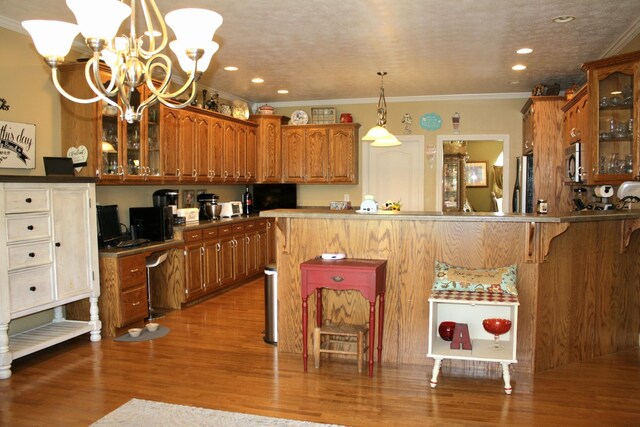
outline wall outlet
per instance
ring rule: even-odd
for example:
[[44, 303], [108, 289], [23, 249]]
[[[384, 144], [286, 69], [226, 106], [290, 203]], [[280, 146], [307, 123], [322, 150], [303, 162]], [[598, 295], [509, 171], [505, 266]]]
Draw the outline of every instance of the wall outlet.
[[350, 195], [346, 193], [343, 196], [343, 201], [350, 201]]

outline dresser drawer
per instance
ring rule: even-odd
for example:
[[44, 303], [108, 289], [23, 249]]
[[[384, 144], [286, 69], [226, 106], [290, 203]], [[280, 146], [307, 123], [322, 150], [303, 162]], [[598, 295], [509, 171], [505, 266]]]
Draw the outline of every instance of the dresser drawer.
[[53, 301], [53, 267], [51, 265], [43, 267], [25, 270], [9, 274], [9, 283], [11, 310], [12, 314], [18, 312], [49, 303]]
[[35, 212], [48, 211], [50, 207], [49, 191], [46, 189], [31, 189], [27, 188], [13, 189], [5, 189], [5, 211], [7, 214], [18, 213]]
[[22, 241], [51, 238], [51, 224], [50, 215], [46, 214], [47, 215], [24, 215], [6, 216], [7, 231], [7, 242], [10, 243]]
[[141, 286], [122, 292], [120, 300], [121, 304], [121, 319], [122, 323], [118, 326], [121, 327], [139, 320], [145, 319], [148, 315], [148, 307], [146, 286]]
[[51, 263], [53, 259], [52, 254], [52, 246], [50, 241], [45, 242], [37, 242], [33, 243], [9, 246], [8, 249], [8, 269], [9, 271], [22, 268], [29, 267]]
[[367, 286], [375, 275], [375, 270], [352, 270], [339, 268], [333, 269], [328, 269], [313, 269], [308, 271], [307, 276], [307, 283], [310, 285], [327, 286], [333, 289], [356, 289]]
[[128, 288], [140, 284], [146, 284], [146, 258], [144, 254], [138, 254], [124, 257], [119, 260], [119, 265], [121, 284], [122, 289]]

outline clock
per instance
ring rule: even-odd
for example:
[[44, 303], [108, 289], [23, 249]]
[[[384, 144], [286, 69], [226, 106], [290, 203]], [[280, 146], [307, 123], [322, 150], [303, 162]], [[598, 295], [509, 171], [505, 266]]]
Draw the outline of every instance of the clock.
[[297, 125], [304, 125], [308, 123], [308, 116], [306, 112], [302, 110], [297, 110], [292, 113], [291, 120], [290, 120], [292, 124]]

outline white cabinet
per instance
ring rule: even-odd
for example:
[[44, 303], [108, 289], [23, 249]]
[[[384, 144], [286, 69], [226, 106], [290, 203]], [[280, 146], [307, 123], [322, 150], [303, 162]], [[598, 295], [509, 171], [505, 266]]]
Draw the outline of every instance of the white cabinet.
[[[434, 364], [431, 382], [431, 388], [437, 387], [437, 379], [442, 361], [444, 359], [470, 360], [501, 363], [502, 367], [505, 393], [511, 394], [509, 364], [516, 363], [517, 320], [519, 303], [516, 295], [480, 292], [433, 291], [429, 299], [429, 305], [430, 311], [429, 318], [428, 357], [434, 358]], [[441, 338], [438, 332], [439, 326], [444, 320], [467, 325], [472, 346], [472, 350], [451, 349], [451, 342]], [[509, 331], [499, 337], [497, 349], [493, 335], [485, 331], [483, 327], [483, 319], [498, 318], [506, 319], [511, 321], [511, 327]]]
[[[86, 182], [65, 182], [47, 183], [25, 178], [0, 183], [0, 291], [0, 380], [11, 377], [11, 364], [13, 360], [90, 331], [90, 341], [99, 341], [101, 325], [98, 315], [99, 278], [94, 184]], [[53, 308], [52, 322], [11, 336], [8, 331], [11, 320]], [[74, 321], [64, 319], [63, 305], [86, 298], [90, 300], [89, 321]]]

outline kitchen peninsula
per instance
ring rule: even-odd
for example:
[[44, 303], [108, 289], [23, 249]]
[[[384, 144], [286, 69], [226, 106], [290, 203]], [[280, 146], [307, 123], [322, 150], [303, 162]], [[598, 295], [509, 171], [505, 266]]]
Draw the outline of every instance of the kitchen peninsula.
[[[467, 268], [492, 268], [517, 264], [517, 285], [519, 303], [516, 371], [534, 373], [638, 346], [640, 330], [640, 262], [640, 210], [583, 212], [549, 215], [412, 212], [381, 211], [375, 214], [359, 214], [353, 211], [334, 211], [326, 209], [280, 209], [262, 212], [261, 216], [276, 218], [276, 250], [278, 270], [279, 313], [278, 350], [285, 353], [302, 353], [300, 279], [300, 264], [323, 253], [345, 253], [349, 258], [387, 259], [387, 274], [382, 363], [431, 365], [432, 360], [427, 358], [429, 304], [435, 260]], [[324, 315], [337, 322], [366, 323], [369, 313], [369, 303], [354, 291], [323, 292]], [[480, 373], [499, 368], [474, 361], [450, 361], [452, 369]], [[309, 319], [315, 319], [315, 297], [309, 297]]]

